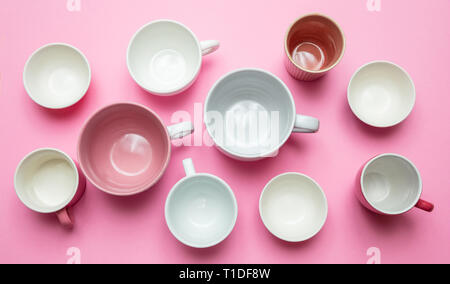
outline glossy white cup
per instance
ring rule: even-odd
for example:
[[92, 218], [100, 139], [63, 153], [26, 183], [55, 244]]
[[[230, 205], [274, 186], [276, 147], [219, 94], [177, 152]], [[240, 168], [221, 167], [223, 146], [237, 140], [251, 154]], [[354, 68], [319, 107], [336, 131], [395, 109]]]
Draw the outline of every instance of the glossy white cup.
[[319, 185], [312, 179], [304, 175], [296, 173], [288, 173], [278, 176], [269, 182], [261, 194], [260, 203], [260, 215], [265, 226], [271, 233], [282, 240], [289, 242], [301, 242], [310, 239], [320, 232], [326, 222], [328, 211], [327, 200], [325, 194]]
[[214, 40], [204, 41], [200, 42], [192, 31], [181, 23], [170, 20], [159, 20], [150, 23], [144, 26], [134, 35], [129, 44], [127, 56], [127, 65], [130, 73], [135, 82], [145, 90], [153, 94], [163, 96], [169, 96], [178, 94], [189, 88], [195, 81], [199, 74], [202, 63], [202, 57], [215, 51], [219, 48], [219, 42]]
[[214, 246], [220, 243], [227, 238], [234, 228], [237, 219], [238, 209], [236, 199], [232, 190], [224, 181], [215, 176], [207, 174], [197, 174], [191, 159], [183, 160], [186, 177], [176, 184], [171, 191], [167, 199], [165, 207], [165, 216], [167, 224], [171, 232], [179, 241], [188, 246], [196, 248], [206, 248]]
[[62, 43], [53, 43], [40, 48], [31, 55], [25, 66], [23, 74], [23, 81], [25, 89], [32, 100], [43, 107], [51, 109], [62, 109], [74, 105], [84, 97], [89, 87], [91, 80], [91, 70], [87, 59], [80, 50], [70, 45]]
[[362, 121], [370, 126], [382, 128], [391, 127], [403, 122], [410, 114], [414, 108], [416, 97], [415, 86], [409, 74], [401, 67], [393, 63], [385, 61], [374, 61], [363, 66], [353, 75], [348, 88], [348, 102], [354, 114]]
[[73, 222], [68, 210], [79, 201], [85, 191], [86, 183], [85, 177], [78, 168], [77, 164], [66, 154], [60, 150], [48, 148], [35, 150], [26, 156], [19, 164], [15, 172], [14, 182], [16, 193], [20, 200], [30, 209], [38, 213], [55, 214], [62, 225], [69, 228], [73, 226]]
[[271, 73], [260, 69], [240, 69], [226, 75], [216, 82], [209, 93], [205, 103], [204, 116], [207, 131], [214, 141], [219, 150], [231, 157], [243, 161], [253, 161], [275, 156], [293, 133], [316, 133], [319, 129], [319, 120], [312, 117], [296, 114], [296, 107], [292, 94], [284, 82]]

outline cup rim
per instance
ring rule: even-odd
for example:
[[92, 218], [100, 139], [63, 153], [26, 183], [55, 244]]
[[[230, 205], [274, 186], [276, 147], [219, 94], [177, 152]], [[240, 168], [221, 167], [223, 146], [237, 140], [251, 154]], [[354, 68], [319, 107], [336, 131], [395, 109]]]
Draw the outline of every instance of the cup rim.
[[[42, 46], [37, 49], [30, 55], [25, 64], [22, 76], [23, 85], [28, 95], [34, 102], [42, 107], [55, 110], [68, 108], [76, 104], [83, 99], [90, 87], [92, 79], [92, 73], [91, 68], [89, 62], [87, 58], [81, 50], [70, 44], [66, 43], [58, 42], [50, 43]], [[33, 96], [31, 91], [28, 85], [26, 75], [27, 71], [32, 60], [37, 54], [48, 48], [53, 47], [57, 47], [57, 46], [70, 48], [76, 52], [80, 55], [87, 66], [88, 72], [88, 81], [80, 96], [75, 100], [69, 103], [67, 103], [61, 106], [52, 106], [44, 104], [37, 99], [37, 98]]]
[[[327, 197], [322, 187], [313, 179], [307, 175], [295, 172], [288, 172], [279, 175], [273, 178], [267, 183], [262, 192], [260, 196], [259, 203], [259, 209], [260, 217], [264, 225], [269, 232], [276, 237], [286, 242], [293, 243], [298, 243], [307, 241], [311, 239], [320, 233], [325, 225], [328, 218], [328, 210], [329, 210]], [[266, 220], [264, 219], [263, 208], [263, 199], [267, 192], [269, 188], [276, 180], [281, 179], [287, 176], [292, 176], [290, 175], [303, 178], [312, 182], [319, 190], [324, 199], [325, 203], [325, 217], [317, 231], [306, 238], [299, 240], [288, 239], [274, 232], [267, 224]]]
[[[72, 201], [76, 195], [79, 185], [80, 179], [78, 170], [77, 166], [74, 161], [69, 155], [62, 151], [58, 149], [54, 148], [39, 148], [29, 153], [21, 160], [16, 168], [14, 179], [14, 186], [16, 194], [22, 203], [31, 210], [40, 213], [46, 214], [55, 213], [67, 207]], [[35, 208], [28, 203], [24, 200], [19, 192], [17, 182], [18, 184], [18, 175], [22, 167], [28, 159], [37, 154], [41, 152], [53, 152], [58, 154], [65, 158], [65, 160], [69, 163], [76, 174], [76, 184], [70, 197], [68, 201], [52, 210], [42, 210]]]
[[[141, 104], [130, 102], [121, 102], [108, 105], [99, 109], [90, 116], [85, 122], [78, 137], [77, 150], [77, 155], [79, 162], [80, 168], [83, 173], [89, 182], [92, 184], [98, 189], [108, 194], [121, 197], [132, 196], [139, 194], [148, 190], [156, 184], [162, 177], [167, 169], [169, 162], [171, 158], [171, 151], [172, 149], [170, 136], [167, 127], [159, 116], [154, 111], [147, 107]], [[167, 143], [167, 155], [164, 166], [158, 176], [149, 184], [138, 187], [129, 188], [130, 190], [123, 193], [110, 191], [99, 185], [91, 178], [86, 169], [82, 159], [81, 146], [82, 140], [85, 132], [91, 121], [101, 113], [111, 108], [122, 106], [127, 106], [136, 107], [141, 109], [153, 115], [161, 125], [164, 130]]]
[[[359, 120], [368, 125], [377, 128], [388, 128], [396, 126], [400, 124], [406, 120], [412, 113], [414, 109], [416, 102], [417, 97], [415, 84], [410, 74], [402, 67], [397, 64], [390, 61], [384, 60], [376, 60], [367, 63], [358, 68], [352, 76], [347, 89], [347, 100], [350, 107], [353, 113]], [[386, 64], [398, 69], [403, 73], [404, 73], [410, 82], [412, 86], [413, 90], [412, 94], [413, 98], [413, 102], [407, 114], [400, 120], [394, 123], [386, 124], [379, 124], [368, 121], [364, 119], [360, 116], [351, 102], [351, 88], [355, 79], [360, 72], [364, 69], [372, 65], [376, 65], [378, 64]]]
[[[291, 63], [299, 69], [305, 72], [312, 74], [324, 74], [336, 67], [342, 60], [345, 54], [346, 48], [346, 37], [344, 32], [340, 25], [336, 21], [330, 17], [320, 13], [310, 13], [299, 17], [292, 23], [290, 25], [285, 35], [285, 53]], [[325, 69], [321, 70], [309, 70], [301, 66], [294, 61], [288, 49], [288, 38], [291, 31], [294, 25], [298, 22], [303, 19], [312, 16], [316, 16], [324, 18], [332, 22], [338, 29], [342, 37], [343, 43], [343, 48], [341, 53], [339, 57], [334, 64]]]
[[[237, 157], [244, 159], [257, 159], [266, 157], [270, 157], [270, 156], [281, 148], [287, 141], [292, 134], [293, 129], [294, 129], [297, 112], [296, 111], [296, 105], [292, 93], [285, 83], [278, 77], [272, 73], [263, 69], [257, 68], [240, 68], [227, 73], [215, 82], [213, 86], [210, 90], [204, 104], [204, 118], [203, 118], [206, 129], [209, 135], [213, 140], [216, 146], [217, 146], [228, 154], [232, 156]], [[218, 85], [226, 79], [232, 75], [239, 73], [248, 72], [248, 71], [253, 72], [263, 73], [269, 76], [280, 84], [285, 90], [288, 95], [290, 102], [291, 102], [292, 120], [290, 124], [290, 128], [291, 130], [281, 142], [274, 149], [258, 154], [248, 155], [235, 152], [229, 149], [222, 145], [218, 144], [215, 136], [213, 136], [207, 122], [207, 118], [208, 106], [211, 99]]]
[[[161, 19], [153, 21], [147, 23], [142, 26], [135, 32], [130, 41], [127, 50], [127, 66], [129, 73], [135, 82], [143, 89], [147, 91], [152, 94], [160, 96], [171, 96], [180, 93], [191, 85], [195, 81], [198, 76], [200, 72], [203, 59], [200, 43], [197, 37], [192, 30], [185, 25], [180, 22], [174, 20], [166, 19]], [[172, 88], [165, 91], [158, 91], [152, 88], [144, 86], [136, 77], [134, 71], [131, 66], [130, 60], [131, 52], [131, 48], [137, 37], [142, 32], [147, 28], [153, 25], [158, 23], [173, 24], [178, 25], [190, 34], [193, 38], [197, 47], [199, 59], [195, 67], [196, 72], [190, 81], [181, 87], [176, 88]]]
[[[175, 238], [182, 243], [187, 246], [201, 249], [213, 247], [220, 244], [228, 238], [233, 231], [237, 222], [238, 212], [239, 211], [236, 197], [233, 191], [229, 185], [225, 181], [218, 177], [214, 175], [205, 173], [197, 173], [193, 175], [186, 176], [176, 183], [171, 190], [166, 200], [165, 207], [165, 215], [166, 223], [170, 231]], [[170, 207], [169, 209], [170, 203], [176, 191], [181, 190], [183, 184], [192, 179], [202, 178], [203, 177], [212, 179], [217, 182], [224, 186], [227, 190], [228, 194], [232, 197], [233, 203], [233, 210], [234, 215], [233, 222], [226, 234], [217, 241], [212, 242], [201, 245], [195, 245], [187, 241], [177, 234], [175, 232], [175, 227], [172, 223], [169, 217]]]
[[[367, 162], [362, 171], [360, 179], [361, 192], [362, 192], [364, 198], [368, 203], [371, 206], [376, 210], [384, 214], [394, 216], [403, 214], [408, 212], [414, 208], [419, 201], [423, 192], [423, 182], [419, 171], [415, 165], [407, 158], [401, 155], [392, 153], [384, 153], [386, 154], [381, 154], [373, 158], [368, 162]], [[368, 197], [365, 191], [364, 183], [364, 179], [366, 175], [367, 169], [376, 161], [386, 157], [391, 157], [400, 159], [408, 163], [414, 170], [417, 175], [419, 184], [419, 190], [416, 198], [414, 203], [406, 209], [398, 211], [393, 211], [389, 212], [381, 209], [374, 204]]]

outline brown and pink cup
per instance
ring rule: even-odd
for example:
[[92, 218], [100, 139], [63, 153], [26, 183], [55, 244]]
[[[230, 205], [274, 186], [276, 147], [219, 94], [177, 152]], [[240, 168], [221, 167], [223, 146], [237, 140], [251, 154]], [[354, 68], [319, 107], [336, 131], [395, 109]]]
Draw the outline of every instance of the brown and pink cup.
[[286, 51], [285, 63], [287, 70], [291, 76], [298, 80], [305, 81], [312, 81], [320, 78], [326, 74], [336, 66], [340, 62], [344, 55], [346, 43], [344, 33], [337, 23], [329, 17], [319, 14], [308, 14], [295, 21], [290, 27], [286, 35], [285, 42], [285, 53]]

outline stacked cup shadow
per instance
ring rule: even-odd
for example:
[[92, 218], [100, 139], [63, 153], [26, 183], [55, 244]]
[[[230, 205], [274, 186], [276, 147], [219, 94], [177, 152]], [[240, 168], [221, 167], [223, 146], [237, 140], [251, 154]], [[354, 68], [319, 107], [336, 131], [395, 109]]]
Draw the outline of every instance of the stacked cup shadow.
[[[85, 191], [85, 178], [102, 192], [118, 196], [128, 196], [141, 193], [155, 185], [165, 172], [171, 158], [171, 141], [191, 134], [195, 129], [190, 121], [167, 127], [154, 111], [142, 105], [128, 102], [103, 107], [89, 118], [81, 132], [77, 150], [80, 167], [67, 154], [55, 149], [39, 149], [26, 156], [16, 169], [15, 188], [19, 199], [30, 209], [40, 213], [55, 214], [63, 226], [72, 227], [73, 222], [68, 210], [75, 205]], [[255, 161], [275, 156], [293, 133], [314, 133], [319, 131], [320, 121], [314, 117], [297, 114], [294, 99], [286, 84], [267, 70], [248, 68], [230, 72], [215, 83], [205, 102], [205, 125], [218, 150], [231, 158], [242, 161]], [[214, 40], [200, 42], [192, 31], [181, 23], [169, 20], [159, 20], [143, 26], [131, 39], [127, 55], [127, 65], [131, 76], [140, 87], [152, 94], [162, 96], [172, 96], [183, 92], [195, 82], [201, 70], [202, 57], [217, 50], [220, 44]], [[238, 216], [237, 202], [232, 190], [221, 178], [208, 174], [198, 174], [191, 159], [183, 161], [186, 176], [173, 187], [166, 201], [165, 214], [167, 224], [174, 237], [186, 245], [197, 248], [206, 248], [219, 244], [231, 234]], [[286, 173], [272, 179], [263, 190], [260, 199], [260, 215], [264, 224], [273, 235], [287, 242], [303, 242], [318, 234], [326, 222], [328, 211], [327, 198], [319, 184], [309, 177], [299, 173]], [[413, 80], [400, 66], [384, 61], [377, 61], [365, 65], [356, 72], [348, 86], [348, 101], [351, 109], [359, 119], [370, 126], [383, 128], [395, 126], [406, 119], [414, 107], [416, 94]], [[86, 57], [75, 47], [65, 44], [50, 44], [37, 50], [26, 63], [23, 78], [26, 91], [37, 104], [50, 109], [66, 108], [78, 102], [87, 92], [91, 79], [91, 71]], [[422, 185], [419, 171], [407, 158], [394, 154], [383, 154], [373, 159], [360, 170], [356, 194], [362, 204], [375, 213], [387, 215], [403, 214], [415, 207], [431, 212], [435, 206], [421, 199]], [[299, 18], [288, 29], [285, 40], [285, 66], [290, 75], [298, 80], [309, 81], [319, 79], [337, 66], [344, 56], [346, 43], [344, 33], [335, 21], [321, 14], [309, 14]]]

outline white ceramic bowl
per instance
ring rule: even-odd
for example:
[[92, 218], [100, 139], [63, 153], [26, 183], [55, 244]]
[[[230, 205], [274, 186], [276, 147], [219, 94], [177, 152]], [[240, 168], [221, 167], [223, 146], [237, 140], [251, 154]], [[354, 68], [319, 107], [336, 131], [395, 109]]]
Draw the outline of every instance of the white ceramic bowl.
[[23, 74], [23, 78], [24, 86], [29, 96], [38, 104], [46, 108], [53, 109], [62, 109], [73, 105], [82, 99], [88, 90], [91, 80], [91, 71], [88, 61], [81, 51], [71, 45], [60, 43], [54, 43], [42, 47], [33, 53], [26, 63]]
[[266, 227], [272, 234], [281, 239], [288, 242], [300, 242], [305, 241], [315, 236], [323, 227], [327, 218], [328, 210], [327, 200], [325, 194], [319, 185], [312, 179], [304, 175], [296, 173], [287, 173], [277, 177], [270, 181], [261, 194], [260, 203], [260, 214], [263, 222]]
[[182, 24], [171, 20], [158, 20], [150, 23], [142, 27], [132, 38], [129, 45], [127, 55], [127, 64], [130, 74], [137, 84], [145, 90], [153, 94], [163, 96], [168, 96], [178, 94], [182, 92], [191, 86], [197, 78], [201, 68], [202, 56], [217, 50], [219, 43], [216, 41], [206, 41], [200, 43], [194, 33], [188, 28]]
[[382, 128], [394, 126], [402, 122], [407, 118], [414, 108], [416, 96], [415, 87], [411, 78], [407, 72], [399, 66], [393, 63], [384, 61], [375, 61], [361, 67], [354, 75], [350, 82], [348, 89], [348, 101], [353, 112], [360, 120], [369, 125]]
[[234, 228], [238, 213], [238, 209], [236, 199], [232, 190], [224, 181], [212, 175], [206, 174], [196, 174], [191, 160], [189, 159], [184, 161], [187, 176], [174, 186], [167, 199], [165, 209], [165, 215], [167, 224], [171, 232], [179, 241], [188, 246], [196, 248], [206, 248], [214, 246], [220, 243], [227, 238]]

